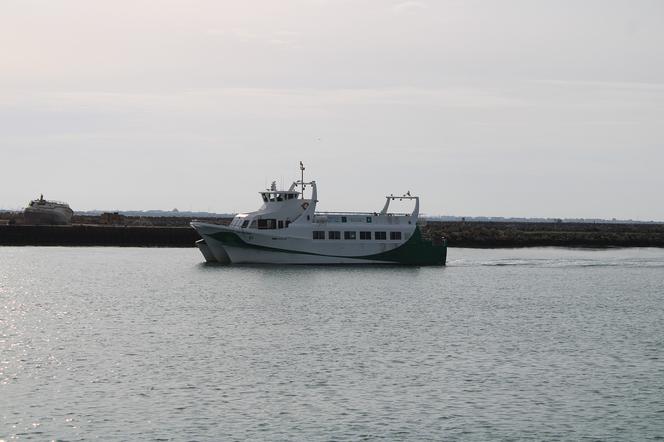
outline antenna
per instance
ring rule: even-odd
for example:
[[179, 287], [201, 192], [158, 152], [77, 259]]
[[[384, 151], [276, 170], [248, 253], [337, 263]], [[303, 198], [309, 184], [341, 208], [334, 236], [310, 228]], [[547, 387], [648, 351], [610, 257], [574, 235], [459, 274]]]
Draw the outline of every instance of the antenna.
[[304, 192], [305, 188], [304, 181], [304, 172], [305, 168], [302, 161], [300, 161], [301, 179], [302, 190], [301, 199], [304, 199]]

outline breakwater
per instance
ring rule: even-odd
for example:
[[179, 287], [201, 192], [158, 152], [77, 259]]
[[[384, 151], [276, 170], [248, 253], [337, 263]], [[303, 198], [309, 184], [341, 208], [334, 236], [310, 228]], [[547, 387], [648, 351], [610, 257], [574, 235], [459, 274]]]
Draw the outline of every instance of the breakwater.
[[542, 246], [575, 247], [664, 247], [664, 224], [648, 223], [624, 224], [614, 223], [560, 223], [496, 222], [429, 222], [423, 229], [426, 233], [444, 236], [451, 247], [495, 248], [506, 247], [538, 247]]
[[31, 225], [0, 225], [0, 245], [27, 246], [100, 246], [155, 247], [192, 247], [200, 237], [191, 227], [106, 226], [98, 225], [43, 226]]
[[[492, 222], [429, 222], [422, 228], [424, 235], [445, 237], [450, 247], [494, 248], [503, 247], [529, 247], [548, 246], [571, 247], [664, 247], [664, 224], [599, 224], [577, 223], [514, 223]], [[173, 226], [115, 226], [84, 224], [75, 224], [67, 226], [0, 225], [0, 245], [27, 246], [118, 246], [141, 247], [192, 247], [200, 237], [193, 229], [185, 225]], [[228, 223], [225, 219], [219, 223]]]

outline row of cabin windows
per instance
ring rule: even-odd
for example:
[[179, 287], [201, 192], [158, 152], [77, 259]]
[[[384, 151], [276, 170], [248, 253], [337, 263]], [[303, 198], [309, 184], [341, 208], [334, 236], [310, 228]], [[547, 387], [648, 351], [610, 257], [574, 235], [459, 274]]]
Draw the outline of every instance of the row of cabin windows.
[[264, 229], [282, 229], [290, 225], [290, 220], [263, 219], [253, 220], [252, 221], [245, 219], [241, 224], [241, 228]]
[[[327, 239], [332, 240], [341, 240], [341, 231], [327, 231]], [[359, 240], [372, 240], [372, 232], [368, 231], [359, 231]], [[343, 231], [344, 240], [353, 240], [357, 239], [355, 231]], [[314, 240], [325, 240], [325, 231], [313, 231], [312, 236]], [[375, 240], [387, 240], [387, 232], [382, 231], [378, 231], [373, 234]], [[402, 236], [402, 232], [398, 231], [390, 231], [390, 240], [401, 240]]]
[[[261, 219], [251, 221], [247, 220], [244, 220], [241, 225], [241, 228], [246, 228], [248, 227], [254, 229], [279, 229], [288, 228], [291, 223], [291, 220], [262, 219]], [[307, 215], [307, 220], [309, 220], [311, 216]]]
[[[266, 229], [280, 229], [287, 228], [290, 224], [290, 220], [285, 220], [287, 221], [282, 220], [270, 219], [257, 219], [259, 220], [252, 221], [251, 228]], [[242, 227], [246, 227], [243, 223]]]

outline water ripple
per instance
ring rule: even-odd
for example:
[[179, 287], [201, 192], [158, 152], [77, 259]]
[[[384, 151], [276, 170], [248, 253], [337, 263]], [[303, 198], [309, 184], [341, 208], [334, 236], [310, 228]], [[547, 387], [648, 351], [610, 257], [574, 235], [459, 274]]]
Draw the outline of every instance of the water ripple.
[[0, 248], [0, 439], [111, 440], [145, 439], [162, 440], [327, 440], [418, 439], [649, 440], [664, 435], [664, 277], [664, 251], [657, 249], [568, 250], [564, 249], [482, 250], [450, 249], [448, 268], [202, 266], [196, 249]]

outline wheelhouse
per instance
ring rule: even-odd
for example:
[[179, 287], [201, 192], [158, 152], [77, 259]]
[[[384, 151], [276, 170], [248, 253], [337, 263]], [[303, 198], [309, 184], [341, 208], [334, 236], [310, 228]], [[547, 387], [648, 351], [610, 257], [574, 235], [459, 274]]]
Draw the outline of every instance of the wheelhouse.
[[270, 202], [280, 202], [295, 199], [297, 199], [301, 192], [293, 191], [264, 191], [260, 192], [263, 202], [267, 203]]

